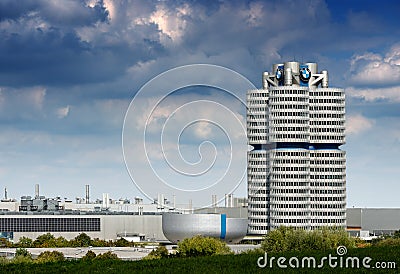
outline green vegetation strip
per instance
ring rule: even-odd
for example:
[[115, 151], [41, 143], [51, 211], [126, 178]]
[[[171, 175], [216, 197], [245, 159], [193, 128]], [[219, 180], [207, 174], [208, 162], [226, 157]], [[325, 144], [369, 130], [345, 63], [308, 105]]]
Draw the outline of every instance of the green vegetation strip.
[[[299, 269], [290, 268], [284, 269], [279, 269], [275, 264], [273, 268], [258, 268], [257, 261], [262, 254], [251, 253], [236, 255], [220, 255], [185, 258], [167, 258], [151, 260], [132, 261], [111, 260], [113, 259], [93, 260], [61, 261], [50, 263], [9, 263], [0, 265], [0, 273], [305, 273], [370, 273], [399, 273], [400, 259], [400, 247], [396, 246], [373, 246], [365, 248], [359, 248], [349, 249], [345, 256], [355, 256], [362, 258], [367, 256], [372, 258], [371, 265], [378, 261], [383, 262], [387, 262], [391, 261], [396, 263], [396, 269], [366, 269], [362, 267], [358, 269], [352, 268], [331, 268], [326, 264], [323, 269], [315, 269], [311, 268]], [[295, 257], [314, 256], [317, 260], [330, 254], [337, 256], [335, 249], [330, 251], [303, 251], [276, 253], [268, 253], [268, 257], [274, 256], [277, 257], [282, 256], [286, 258]]]

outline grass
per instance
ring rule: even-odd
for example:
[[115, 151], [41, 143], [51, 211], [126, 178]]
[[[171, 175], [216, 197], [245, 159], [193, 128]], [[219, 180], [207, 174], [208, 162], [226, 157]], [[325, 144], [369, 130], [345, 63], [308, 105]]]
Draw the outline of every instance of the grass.
[[[373, 258], [369, 265], [373, 266], [377, 261], [386, 262], [391, 261], [396, 263], [396, 269], [369, 269], [362, 268], [358, 269], [350, 268], [329, 268], [326, 262], [324, 269], [295, 269], [291, 268], [283, 269], [279, 269], [275, 263], [273, 268], [258, 268], [257, 261], [261, 254], [251, 254], [229, 255], [189, 258], [169, 258], [157, 260], [127, 261], [114, 260], [72, 261], [66, 261], [55, 263], [20, 263], [16, 264], [12, 263], [4, 264], [0, 265], [0, 273], [200, 273], [204, 274], [215, 273], [302, 273], [364, 273], [368, 272], [375, 273], [400, 273], [400, 247], [393, 247], [389, 246], [381, 247], [374, 247], [350, 249], [344, 257], [349, 256], [355, 256], [362, 258], [367, 256]], [[310, 251], [306, 252], [287, 252], [279, 254], [268, 254], [268, 257], [274, 256], [276, 257], [283, 256], [288, 259], [294, 256], [301, 258], [307, 256], [314, 256], [319, 263], [320, 258], [330, 255], [337, 256], [335, 251], [326, 252], [318, 251]]]

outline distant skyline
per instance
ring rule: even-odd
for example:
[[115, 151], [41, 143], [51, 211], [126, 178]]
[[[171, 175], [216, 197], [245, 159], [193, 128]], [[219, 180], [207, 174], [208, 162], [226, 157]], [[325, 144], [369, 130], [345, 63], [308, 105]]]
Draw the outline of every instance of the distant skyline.
[[[273, 63], [291, 60], [317, 62], [320, 70], [329, 70], [330, 86], [345, 88], [346, 93], [347, 131], [346, 145], [342, 147], [347, 152], [347, 207], [400, 207], [398, 196], [400, 189], [400, 22], [400, 3], [396, 1], [384, 1], [377, 9], [376, 1], [141, 1], [72, 1], [28, 0], [24, 1], [2, 0], [0, 4], [0, 168], [0, 197], [7, 186], [9, 197], [18, 198], [23, 195], [34, 195], [34, 184], [40, 184], [40, 194], [50, 197], [84, 197], [86, 183], [91, 186], [91, 197], [101, 198], [102, 193], [109, 193], [114, 199], [142, 196], [130, 179], [123, 160], [121, 139], [124, 116], [130, 102], [143, 85], [158, 74], [178, 66], [200, 63], [222, 66], [240, 73], [260, 89], [262, 71], [270, 71]], [[183, 102], [213, 98], [232, 109], [241, 120], [246, 110], [233, 98], [214, 89], [188, 88], [180, 91], [156, 113], [154, 125], [161, 123]], [[223, 141], [213, 128], [201, 122], [187, 132], [184, 154], [192, 161], [198, 160], [198, 143], [212, 136]], [[246, 179], [234, 194], [239, 198], [246, 195]], [[142, 106], [150, 106], [153, 98], [149, 93]], [[154, 149], [152, 156], [156, 158], [161, 155]], [[138, 155], [137, 162], [141, 163], [143, 155]], [[142, 122], [142, 117], [137, 117], [137, 123]]]

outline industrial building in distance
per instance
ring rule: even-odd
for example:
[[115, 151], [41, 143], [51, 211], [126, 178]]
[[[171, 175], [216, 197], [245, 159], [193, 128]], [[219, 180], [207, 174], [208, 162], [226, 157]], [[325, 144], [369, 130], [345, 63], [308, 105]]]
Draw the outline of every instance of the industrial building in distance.
[[[247, 232], [247, 216], [245, 198], [235, 198], [231, 195], [226, 195], [226, 206], [224, 211], [210, 213], [191, 208], [187, 205], [175, 205], [169, 201], [161, 194], [151, 203], [144, 203], [142, 198], [136, 196], [133, 200], [125, 199], [113, 200], [104, 192], [102, 200], [89, 201], [89, 188], [87, 184], [85, 198], [77, 198], [75, 202], [59, 198], [48, 198], [39, 194], [39, 185], [35, 185], [35, 196], [22, 196], [20, 200], [8, 199], [6, 189], [4, 198], [0, 202], [0, 236], [16, 242], [22, 237], [34, 239], [45, 233], [50, 233], [57, 237], [61, 236], [69, 240], [74, 238], [80, 233], [85, 233], [92, 238], [97, 238], [105, 240], [115, 240], [121, 238], [136, 242], [168, 242], [175, 243], [188, 237], [200, 234], [219, 238], [229, 243], [236, 243], [242, 240]], [[219, 208], [215, 204], [213, 209]]]
[[[140, 198], [112, 200], [105, 193], [102, 200], [89, 201], [88, 196], [83, 199], [78, 199], [74, 202], [66, 200], [62, 201], [59, 197], [50, 198], [40, 195], [36, 185], [36, 192], [34, 197], [22, 196], [19, 201], [5, 197], [0, 202], [0, 236], [16, 243], [23, 236], [33, 239], [45, 233], [50, 233], [57, 237], [61, 236], [69, 240], [74, 238], [81, 233], [85, 233], [91, 237], [107, 240], [115, 240], [121, 238], [135, 242], [150, 242], [175, 243], [184, 238], [200, 234], [206, 236], [219, 238], [229, 243], [236, 243], [242, 240], [261, 240], [262, 236], [256, 237], [251, 234], [247, 234], [247, 221], [248, 213], [246, 199], [227, 195], [224, 206], [213, 205], [212, 207], [199, 209], [191, 208], [187, 205], [181, 205], [179, 210], [172, 208], [166, 199], [162, 202], [146, 203]], [[374, 235], [391, 234], [400, 229], [400, 209], [386, 208], [348, 208], [347, 213], [347, 230], [354, 236], [367, 236]]]

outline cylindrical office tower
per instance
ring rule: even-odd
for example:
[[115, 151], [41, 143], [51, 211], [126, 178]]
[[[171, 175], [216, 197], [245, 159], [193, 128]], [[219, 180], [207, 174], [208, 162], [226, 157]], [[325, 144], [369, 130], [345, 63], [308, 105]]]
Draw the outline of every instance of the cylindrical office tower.
[[248, 164], [249, 234], [263, 234], [282, 225], [311, 229], [328, 225], [345, 227], [346, 186], [345, 167], [345, 152], [338, 148], [345, 143], [344, 136], [345, 105], [344, 90], [336, 88], [328, 88], [328, 71], [317, 72], [318, 67], [316, 63], [285, 62], [284, 64], [274, 64], [272, 73], [263, 72], [263, 90], [252, 90], [247, 93], [248, 107], [247, 114], [248, 140], [252, 150], [248, 152]]
[[267, 90], [250, 90], [247, 94], [247, 131], [249, 142], [249, 144], [254, 145], [261, 144], [265, 144], [267, 140], [267, 122], [268, 118], [267, 107], [267, 99], [268, 97]]
[[272, 144], [287, 145], [291, 148], [293, 143], [305, 144], [309, 142], [309, 95], [308, 88], [304, 87], [283, 86], [279, 87], [270, 87], [267, 109], [268, 118], [266, 122], [268, 129], [267, 142]]
[[339, 146], [345, 143], [345, 95], [343, 89], [331, 88], [316, 88], [310, 89], [310, 167], [311, 219], [311, 227], [318, 227], [326, 225], [343, 226], [345, 219], [346, 193], [346, 176], [345, 151], [340, 150]]

